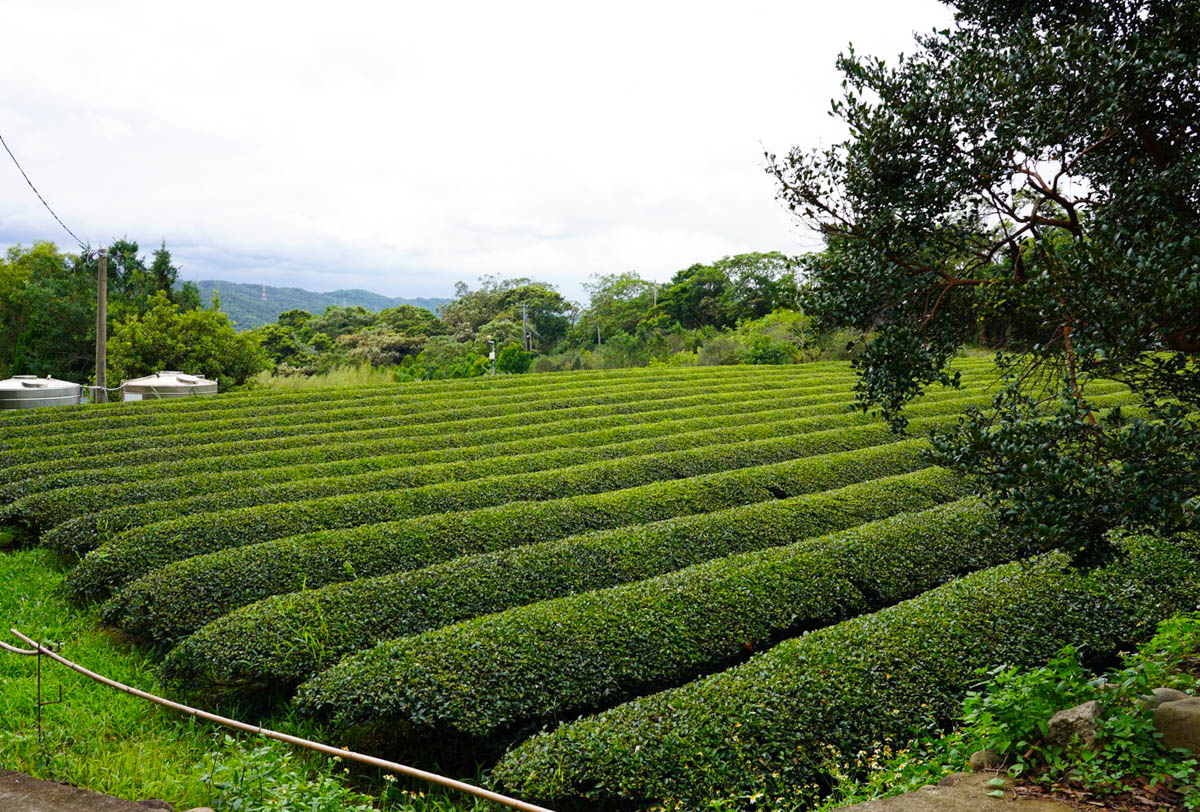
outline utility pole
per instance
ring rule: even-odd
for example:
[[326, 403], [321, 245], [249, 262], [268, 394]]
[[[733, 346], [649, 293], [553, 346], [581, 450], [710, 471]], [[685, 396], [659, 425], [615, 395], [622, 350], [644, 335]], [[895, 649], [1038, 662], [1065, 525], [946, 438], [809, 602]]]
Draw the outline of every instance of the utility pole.
[[489, 356], [491, 363], [491, 373], [494, 377], [496, 373], [496, 360], [495, 339], [491, 337], [488, 338], [490, 349]]
[[97, 287], [97, 319], [96, 323], [95, 372], [96, 393], [94, 399], [96, 403], [107, 403], [106, 378], [107, 320], [107, 250], [101, 247], [98, 258]]
[[524, 347], [526, 352], [531, 351], [531, 336], [528, 325], [528, 311], [527, 304], [522, 304], [523, 336], [524, 334]]

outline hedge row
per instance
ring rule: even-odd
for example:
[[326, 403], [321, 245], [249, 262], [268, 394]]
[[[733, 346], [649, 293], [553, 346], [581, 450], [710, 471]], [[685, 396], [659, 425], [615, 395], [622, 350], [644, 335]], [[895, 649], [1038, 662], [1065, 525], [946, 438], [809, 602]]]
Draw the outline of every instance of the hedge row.
[[[626, 381], [642, 381], [649, 385], [666, 376], [722, 377], [737, 378], [781, 374], [814, 376], [842, 370], [846, 365], [833, 362], [786, 367], [735, 367], [692, 369], [660, 369], [582, 370], [568, 376], [540, 374], [378, 385], [329, 387], [300, 390], [272, 389], [244, 390], [211, 397], [158, 400], [56, 408], [52, 410], [26, 410], [0, 413], [0, 440], [33, 435], [46, 431], [89, 431], [105, 425], [153, 425], [193, 416], [200, 419], [224, 411], [254, 410], [285, 405], [313, 405], [328, 401], [351, 400], [361, 396], [393, 392], [412, 397], [444, 393], [460, 398], [475, 398], [492, 394], [546, 389], [583, 383], [593, 386]], [[973, 368], [977, 361], [964, 358], [962, 365]]]
[[[459, 394], [440, 392], [414, 397], [397, 388], [381, 393], [368, 393], [356, 398], [324, 402], [319, 410], [302, 404], [284, 411], [247, 409], [230, 414], [223, 412], [205, 419], [190, 414], [158, 426], [105, 427], [101, 430], [78, 433], [43, 432], [35, 436], [22, 438], [20, 445], [26, 453], [64, 449], [83, 444], [99, 445], [101, 451], [123, 451], [131, 439], [144, 441], [151, 437], [180, 439], [200, 432], [217, 435], [237, 429], [262, 430], [270, 426], [299, 428], [309, 424], [322, 422], [333, 423], [381, 413], [420, 416], [415, 422], [428, 422], [424, 415], [463, 408], [464, 402]], [[494, 409], [554, 407], [558, 403], [572, 403], [582, 398], [587, 402], [596, 402], [597, 386], [570, 379], [564, 383], [531, 391], [506, 391], [472, 399], [468, 404], [475, 410], [489, 406]], [[602, 389], [602, 397], [615, 400], [633, 393], [643, 393], [648, 390], [675, 391], [696, 386], [693, 376], [664, 376], [649, 387], [645, 381], [620, 382]], [[721, 385], [754, 383], [760, 386], [794, 386], [797, 380], [813, 383], [831, 383], [844, 381], [848, 389], [854, 378], [848, 372], [842, 375], [817, 377], [777, 374], [725, 382]]]
[[[299, 480], [352, 475], [406, 466], [452, 463], [520, 455], [556, 449], [585, 448], [727, 425], [732, 426], [777, 422], [825, 415], [847, 424], [869, 420], [860, 413], [847, 413], [842, 395], [785, 397], [764, 394], [757, 409], [671, 421], [665, 412], [640, 413], [627, 422], [577, 432], [564, 425], [558, 432], [513, 441], [506, 432], [504, 441], [472, 445], [469, 436], [459, 435], [467, 445], [428, 449], [431, 437], [418, 435], [395, 438], [387, 446], [377, 441], [362, 445], [361, 453], [350, 458], [296, 465], [281, 465], [224, 471], [198, 476], [182, 476], [111, 484], [68, 487], [33, 494], [0, 509], [0, 520], [18, 521], [37, 527], [50, 527], [73, 516], [148, 502], [174, 501], [219, 491], [228, 492]], [[939, 406], [947, 401], [967, 403], [965, 394], [957, 392], [958, 398], [945, 398], [920, 407]], [[381, 449], [391, 453], [374, 454], [368, 452]], [[483, 439], [494, 439], [489, 431]]]
[[[39, 517], [46, 525], [61, 524], [43, 535], [43, 544], [58, 551], [80, 553], [94, 548], [107, 538], [129, 528], [183, 516], [272, 503], [305, 501], [337, 495], [416, 487], [446, 481], [466, 481], [483, 477], [545, 470], [591, 462], [771, 438], [870, 423], [872, 418], [843, 410], [830, 414], [801, 416], [785, 411], [756, 413], [758, 421], [735, 415], [708, 421], [704, 428], [687, 431], [682, 426], [614, 427], [592, 435], [606, 444], [574, 443], [569, 435], [523, 442], [515, 453], [474, 457], [450, 462], [415, 466], [410, 454], [344, 463], [344, 468], [354, 464], [365, 473], [344, 472], [320, 478], [320, 467], [310, 466], [282, 471], [270, 481], [262, 471], [240, 472], [216, 479], [220, 490], [209, 488], [194, 497], [117, 506], [73, 519], [69, 517], [88, 510], [90, 501], [71, 489], [33, 500], [42, 502]], [[987, 397], [964, 397], [921, 405], [918, 412], [923, 415], [960, 414], [968, 405], [985, 405]], [[30, 499], [8, 512], [30, 523]], [[111, 493], [96, 496], [111, 499]]]
[[[304, 572], [356, 570], [364, 557], [341, 557], [336, 548], [311, 557], [286, 558], [281, 571], [261, 560], [224, 568], [215, 582], [195, 558], [166, 567], [130, 585], [118, 598], [124, 612], [118, 625], [167, 645], [196, 629], [198, 616], [215, 620], [183, 641], [164, 662], [163, 676], [177, 691], [208, 701], [282, 694], [345, 656], [385, 640], [411, 635], [521, 605], [648, 578], [725, 555], [785, 544], [906, 511], [919, 510], [963, 496], [968, 489], [962, 478], [942, 469], [931, 468], [798, 497], [550, 540], [493, 552], [463, 556], [425, 568], [305, 589]], [[246, 594], [257, 586], [257, 592], [304, 590], [268, 598], [216, 619], [226, 605], [247, 603]]]
[[[425, 514], [466, 510], [517, 501], [540, 501], [560, 498], [564, 494], [595, 494], [663, 480], [694, 478], [702, 474], [750, 468], [821, 453], [858, 449], [895, 439], [884, 426], [865, 426], [598, 462], [546, 471], [489, 477], [462, 482], [442, 483], [400, 491], [383, 491], [296, 502], [272, 504], [199, 515], [147, 525], [124, 532], [88, 554], [67, 577], [68, 587], [78, 599], [99, 598], [118, 586], [170, 562], [209, 552], [313, 531], [399, 520]], [[922, 439], [889, 444], [881, 453], [887, 460], [914, 458], [926, 444]], [[956, 418], [952, 416], [922, 419], [921, 423], [944, 428]], [[870, 460], [871, 452], [860, 455]]]
[[329, 719], [339, 728], [371, 727], [378, 734], [403, 742], [413, 729], [449, 741], [494, 745], [553, 720], [595, 710], [727, 667], [782, 638], [890, 605], [933, 588], [958, 575], [1014, 559], [1014, 547], [1000, 534], [986, 533], [990, 513], [973, 499], [915, 514], [907, 513], [821, 538], [719, 559], [642, 581], [535, 603], [384, 643], [340, 663], [304, 685], [298, 693], [300, 709]]
[[[885, 740], [905, 738], [932, 721], [944, 723], [955, 715], [965, 691], [978, 681], [978, 669], [1001, 663], [1034, 666], [1070, 642], [1101, 658], [1153, 632], [1155, 623], [1177, 612], [1194, 609], [1200, 599], [1200, 571], [1194, 550], [1145, 539], [1128, 542], [1128, 556], [1087, 574], [1069, 568], [1060, 556], [978, 572], [903, 604], [792, 639], [738, 667], [698, 681], [637, 700], [534, 737], [508, 753], [493, 770], [493, 781], [516, 796], [561, 809], [624, 808], [658, 802], [670, 808], [707, 808], [711, 800], [761, 795], [778, 807], [804, 806], [823, 776], [829, 752], [851, 754]], [[324, 692], [339, 689], [332, 675], [301, 692], [305, 708], [321, 711]]]
[[[457, 400], [443, 402], [436, 408], [418, 408], [415, 412], [386, 403], [357, 405], [326, 413], [302, 412], [279, 418], [226, 428], [217, 423], [210, 425], [200, 422], [175, 426], [163, 432], [139, 431], [130, 436], [108, 440], [104, 434], [96, 438], [75, 439], [64, 445], [40, 446], [26, 442], [0, 455], [0, 466], [14, 466], [48, 458], [91, 458], [165, 446], [174, 449], [193, 447], [198, 454], [204, 446], [231, 440], [244, 440], [306, 435], [329, 435], [363, 428], [406, 425], [427, 427], [433, 424], [451, 423], [475, 417], [522, 411], [540, 412], [603, 404], [621, 404], [666, 399], [674, 395], [695, 390], [695, 381], [686, 381], [651, 389], [638, 385], [613, 389], [574, 389], [568, 398], [542, 393], [495, 403], [489, 402], [464, 404]], [[747, 391], [762, 391], [763, 381], [740, 381], [711, 385], [709, 390], [734, 394]], [[848, 392], [849, 382], [835, 381], [824, 385]]]
[[[162, 476], [170, 472], [156, 468], [148, 478], [129, 480], [127, 474], [117, 483], [86, 484], [82, 474], [70, 479], [61, 475], [46, 479], [47, 488], [36, 490], [0, 509], [0, 521], [18, 522], [40, 530], [71, 518], [123, 505], [182, 498], [217, 491], [228, 491], [305, 478], [346, 475], [389, 468], [401, 464], [418, 465], [510, 455], [558, 447], [589, 446], [694, 429], [724, 423], [701, 415], [669, 424], [669, 417], [687, 417], [683, 410], [662, 411], [654, 424], [643, 421], [654, 419], [653, 413], [641, 412], [617, 426], [586, 423], [576, 432], [573, 421], [565, 421], [560, 430], [548, 435], [543, 431], [526, 440], [512, 438], [510, 431], [502, 433], [503, 442], [494, 442], [495, 432], [480, 432], [482, 444], [474, 444], [470, 434], [457, 433], [455, 439], [464, 444], [428, 450], [433, 439], [427, 434], [364, 441], [351, 448], [341, 443], [320, 447], [336, 451], [331, 460], [312, 461], [309, 449], [297, 449], [287, 453], [262, 455], [262, 465], [251, 468], [234, 467], [209, 474]], [[844, 407], [846, 396], [840, 393], [813, 396], [791, 393], [782, 396], [768, 392], [718, 411], [722, 418], [749, 423], [755, 414], [761, 418], [773, 411], [794, 416], [836, 414], [843, 425], [871, 422], [875, 419], [858, 411], [848, 412]], [[909, 409], [916, 416], [944, 409], [947, 402], [954, 401], [964, 408], [986, 404], [987, 395], [973, 395], [978, 389], [966, 385], [962, 389], [937, 391]], [[713, 415], [710, 408], [701, 414]]]
[[[350, 442], [378, 435], [383, 430], [400, 429], [417, 435], [449, 431], [475, 431], [483, 429], [559, 422], [585, 416], [616, 416], [652, 408], [705, 403], [715, 397], [765, 391], [753, 384], [738, 384], [730, 386], [691, 387], [687, 396], [668, 391], [669, 397], [658, 397], [645, 392], [639, 400], [579, 406], [569, 409], [517, 410], [498, 415], [488, 408], [479, 410], [479, 416], [471, 418], [462, 416], [439, 423], [433, 422], [417, 424], [405, 423], [385, 415], [354, 422], [355, 426], [336, 424], [323, 433], [234, 440], [197, 445], [163, 446], [115, 453], [32, 462], [0, 468], [0, 485], [26, 478], [65, 471], [120, 467], [153, 462], [183, 461], [201, 454], [224, 455], [235, 453], [249, 454], [270, 449], [292, 448], [320, 443]], [[806, 387], [807, 394], [844, 393], [846, 389], [839, 385]]]
[[[563, 421], [437, 434], [405, 427], [341, 434], [336, 443], [314, 444], [309, 437], [292, 447], [248, 452], [243, 443], [214, 447], [205, 455], [166, 462], [126, 465], [118, 468], [79, 470], [35, 476], [0, 487], [0, 503], [10, 503], [29, 496], [62, 488], [85, 487], [146, 487], [147, 483], [184, 480], [212, 472], [226, 472], [334, 461], [412, 451], [424, 451], [428, 456], [422, 461], [433, 462], [447, 459], [436, 455], [458, 453], [459, 448], [488, 446], [504, 442], [608, 428], [614, 423], [611, 416], [568, 418]], [[627, 424], [759, 411], [777, 404], [780, 409], [812, 404], [814, 414], [832, 409], [845, 402], [845, 394], [809, 395], [802, 391], [779, 393], [769, 390], [731, 402], [709, 395], [686, 398], [690, 405], [678, 406], [676, 400], [657, 402], [646, 410], [622, 414], [621, 421]]]

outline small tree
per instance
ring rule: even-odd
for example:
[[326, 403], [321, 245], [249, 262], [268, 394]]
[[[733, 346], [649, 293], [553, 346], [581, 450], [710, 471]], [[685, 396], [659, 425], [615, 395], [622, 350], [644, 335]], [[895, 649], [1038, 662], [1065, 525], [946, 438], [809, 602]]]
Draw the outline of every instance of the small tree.
[[513, 342], [506, 345], [497, 353], [496, 367], [499, 372], [510, 374], [523, 374], [527, 372], [533, 360], [534, 354], [523, 350], [518, 343]]
[[159, 290], [149, 298], [149, 308], [143, 315], [131, 313], [115, 324], [109, 343], [109, 380], [122, 380], [140, 376], [164, 369], [175, 369], [216, 379], [222, 389], [244, 384], [249, 378], [268, 367], [269, 359], [251, 335], [236, 332], [226, 314], [216, 309], [196, 309], [184, 311], [170, 301], [165, 292]]
[[[1134, 526], [1167, 533], [1196, 526], [1196, 497], [1200, 481], [1200, 432], [1190, 412], [1200, 403], [1200, 78], [1200, 4], [1155, 0], [1108, 0], [1021, 4], [998, 0], [960, 0], [953, 28], [918, 37], [918, 50], [894, 65], [850, 53], [839, 58], [846, 93], [833, 107], [853, 136], [822, 152], [769, 156], [783, 202], [826, 236], [828, 250], [806, 262], [811, 286], [805, 306], [823, 328], [853, 327], [869, 339], [857, 362], [861, 408], [876, 408], [902, 429], [902, 407], [931, 383], [956, 384], [947, 361], [989, 319], [1005, 321], [1000, 360], [1009, 380], [991, 416], [977, 415], [937, 445], [937, 459], [972, 476], [1031, 549], [1066, 545], [1084, 556], [1103, 555], [1107, 530]], [[1140, 414], [1099, 415], [1085, 396], [1088, 382], [1102, 376], [1126, 381], [1141, 398]]]

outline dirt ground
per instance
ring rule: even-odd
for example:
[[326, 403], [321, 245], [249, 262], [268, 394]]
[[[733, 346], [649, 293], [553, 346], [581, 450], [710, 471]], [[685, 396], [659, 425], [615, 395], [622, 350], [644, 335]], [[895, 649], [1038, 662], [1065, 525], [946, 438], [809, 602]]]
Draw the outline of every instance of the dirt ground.
[[839, 812], [986, 812], [990, 810], [1018, 812], [1068, 812], [1076, 807], [1050, 800], [1031, 798], [1019, 798], [1010, 791], [1002, 798], [989, 797], [988, 793], [996, 788], [986, 784], [994, 775], [987, 773], [960, 773], [949, 776], [939, 785], [932, 785], [902, 796], [872, 801], [844, 808]]
[[138, 803], [114, 798], [74, 787], [47, 781], [38, 780], [24, 774], [5, 770], [0, 772], [0, 809], [4, 812], [146, 812], [153, 809], [166, 810], [169, 806]]

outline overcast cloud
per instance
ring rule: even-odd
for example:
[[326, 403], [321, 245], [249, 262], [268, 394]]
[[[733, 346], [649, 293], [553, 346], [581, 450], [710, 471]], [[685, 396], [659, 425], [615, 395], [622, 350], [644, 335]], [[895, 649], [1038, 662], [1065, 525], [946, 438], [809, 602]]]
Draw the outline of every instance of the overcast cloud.
[[[0, 131], [41, 191], [73, 230], [96, 245], [127, 235], [148, 250], [165, 238], [185, 276], [326, 289], [360, 287], [395, 296], [446, 296], [457, 279], [473, 283], [480, 274], [534, 275], [577, 299], [588, 275], [634, 269], [660, 281], [686, 265], [748, 250], [801, 252], [816, 245], [777, 205], [761, 152], [825, 144], [841, 136], [827, 104], [839, 88], [833, 59], [851, 40], [858, 51], [890, 57], [912, 49], [912, 32], [949, 24], [950, 12], [934, 0], [808, 2], [456, 3], [66, 2], [4, 2], [0, 37]], [[43, 239], [70, 244], [2, 154], [0, 158], [0, 246]]]

